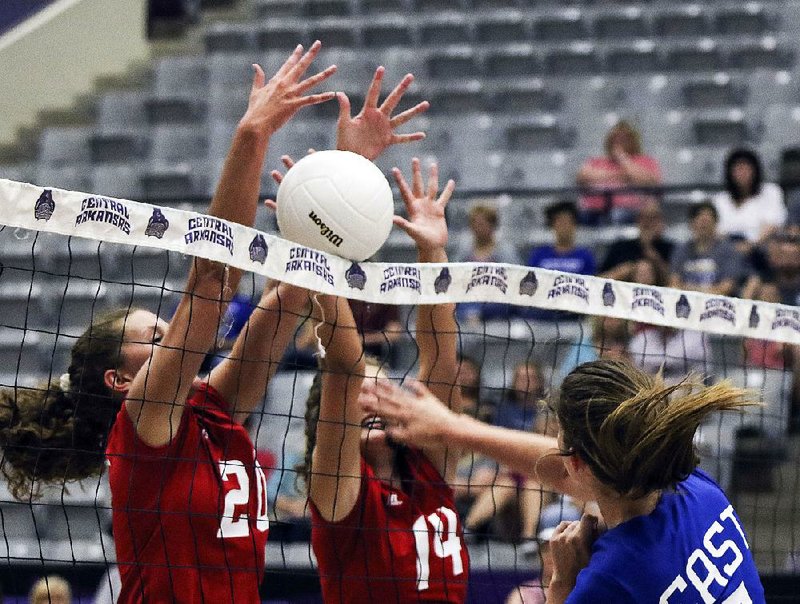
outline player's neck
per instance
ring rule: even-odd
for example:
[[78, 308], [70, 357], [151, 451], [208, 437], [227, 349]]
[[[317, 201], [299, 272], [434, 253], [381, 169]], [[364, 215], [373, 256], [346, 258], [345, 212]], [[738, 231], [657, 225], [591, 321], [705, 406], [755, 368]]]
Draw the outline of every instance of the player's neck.
[[399, 488], [401, 484], [401, 480], [396, 468], [396, 454], [393, 450], [390, 454], [382, 455], [374, 455], [373, 458], [368, 460], [369, 465], [371, 466], [375, 477], [395, 488]]
[[604, 520], [608, 528], [613, 528], [623, 523], [636, 517], [648, 515], [654, 511], [661, 497], [661, 491], [655, 491], [639, 499], [632, 499], [612, 494], [598, 494], [597, 502]]

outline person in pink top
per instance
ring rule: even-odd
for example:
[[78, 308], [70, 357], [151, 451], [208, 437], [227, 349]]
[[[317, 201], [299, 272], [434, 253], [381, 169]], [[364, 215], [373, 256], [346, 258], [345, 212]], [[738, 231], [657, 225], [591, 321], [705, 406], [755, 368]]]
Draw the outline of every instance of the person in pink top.
[[[605, 156], [588, 158], [577, 174], [577, 184], [588, 189], [617, 189], [658, 185], [661, 181], [661, 173], [658, 161], [642, 153], [640, 133], [627, 121], [619, 121], [608, 133], [605, 140]], [[609, 220], [616, 224], [632, 223], [647, 196], [632, 191], [606, 194], [586, 194], [580, 200], [581, 221], [587, 224], [594, 225]]]

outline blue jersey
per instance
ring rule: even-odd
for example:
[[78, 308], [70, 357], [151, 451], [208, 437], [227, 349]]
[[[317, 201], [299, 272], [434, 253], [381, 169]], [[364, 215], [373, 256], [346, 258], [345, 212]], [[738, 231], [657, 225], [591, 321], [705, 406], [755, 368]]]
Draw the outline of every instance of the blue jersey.
[[671, 493], [664, 493], [652, 514], [634, 518], [608, 531], [596, 540], [588, 566], [579, 573], [575, 587], [567, 599], [567, 604], [606, 602], [610, 603], [663, 604], [764, 604], [765, 597], [741, 522], [720, 487], [704, 472], [696, 470]]

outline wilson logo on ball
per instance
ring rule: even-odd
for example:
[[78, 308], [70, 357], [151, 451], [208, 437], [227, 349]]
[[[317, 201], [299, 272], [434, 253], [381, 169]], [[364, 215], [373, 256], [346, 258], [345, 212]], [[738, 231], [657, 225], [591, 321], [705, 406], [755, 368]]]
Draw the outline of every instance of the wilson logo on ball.
[[342, 237], [336, 234], [331, 228], [326, 225], [322, 219], [318, 217], [314, 211], [310, 211], [308, 215], [311, 220], [318, 226], [320, 227], [320, 234], [337, 247], [339, 247], [343, 241]]

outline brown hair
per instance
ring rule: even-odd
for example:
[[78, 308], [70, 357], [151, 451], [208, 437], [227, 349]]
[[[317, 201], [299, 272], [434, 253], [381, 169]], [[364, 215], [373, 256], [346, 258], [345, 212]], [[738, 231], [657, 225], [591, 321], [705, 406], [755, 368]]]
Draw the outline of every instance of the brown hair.
[[639, 498], [657, 490], [673, 488], [693, 471], [699, 462], [693, 443], [695, 432], [704, 418], [712, 412], [738, 409], [748, 405], [758, 404], [749, 391], [736, 388], [724, 381], [707, 388], [690, 376], [678, 384], [667, 386], [660, 377], [653, 377], [625, 362], [614, 360], [600, 360], [579, 365], [565, 378], [555, 408], [561, 428], [565, 453], [576, 454], [585, 462], [600, 481], [624, 496]]
[[488, 205], [480, 204], [476, 204], [470, 208], [468, 217], [471, 222], [475, 217], [480, 216], [486, 219], [491, 226], [496, 228], [499, 222], [498, 213], [496, 209]]
[[63, 577], [56, 575], [50, 575], [38, 579], [31, 589], [29, 597], [30, 604], [50, 604], [51, 600], [57, 597], [71, 601], [72, 593], [69, 583]]
[[119, 366], [126, 317], [136, 310], [125, 308], [110, 312], [97, 319], [76, 341], [71, 351], [71, 360], [68, 371], [70, 386], [65, 392], [58, 382], [52, 382], [37, 389], [16, 387], [0, 390], [0, 444], [3, 454], [0, 470], [7, 480], [12, 494], [18, 499], [39, 497], [42, 483], [62, 484], [100, 474], [104, 465], [104, 456], [108, 435], [122, 401], [122, 395], [109, 391], [104, 380], [105, 371]]
[[606, 136], [604, 143], [605, 152], [610, 157], [615, 138], [621, 135], [626, 138], [625, 151], [630, 155], [636, 156], [642, 154], [642, 149], [641, 136], [638, 130], [628, 121], [622, 120], [610, 129]]

